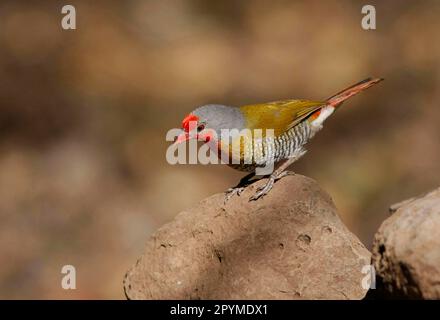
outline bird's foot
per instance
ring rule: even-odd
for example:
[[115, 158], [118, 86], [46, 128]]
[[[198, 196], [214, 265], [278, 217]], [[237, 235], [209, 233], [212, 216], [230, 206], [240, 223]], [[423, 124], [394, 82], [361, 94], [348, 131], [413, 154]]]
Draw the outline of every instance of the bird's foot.
[[291, 175], [295, 175], [295, 173], [291, 171], [283, 171], [280, 173], [273, 173], [269, 178], [266, 184], [258, 188], [255, 194], [249, 198], [249, 201], [254, 201], [266, 195], [270, 192], [273, 187], [274, 183], [279, 180], [286, 176]]
[[286, 170], [286, 171], [281, 172], [281, 173], [276, 176], [275, 181], [277, 181], [281, 179], [286, 176], [292, 175], [296, 175], [296, 173], [295, 172]]
[[252, 196], [249, 199], [249, 201], [254, 201], [268, 194], [273, 187], [273, 186], [275, 182], [275, 178], [271, 175], [269, 178], [269, 179], [266, 184], [258, 188], [257, 187], [257, 192]]
[[240, 194], [244, 191], [245, 187], [244, 186], [242, 187], [236, 186], [238, 187], [230, 188], [225, 192], [225, 196], [224, 203], [228, 202], [234, 195], [240, 196]]
[[224, 203], [225, 204], [235, 195], [241, 196], [239, 195], [244, 191], [246, 187], [256, 181], [250, 180], [256, 175], [254, 174], [256, 173], [252, 172], [247, 175], [241, 179], [237, 186], [230, 188], [225, 192], [225, 196]]

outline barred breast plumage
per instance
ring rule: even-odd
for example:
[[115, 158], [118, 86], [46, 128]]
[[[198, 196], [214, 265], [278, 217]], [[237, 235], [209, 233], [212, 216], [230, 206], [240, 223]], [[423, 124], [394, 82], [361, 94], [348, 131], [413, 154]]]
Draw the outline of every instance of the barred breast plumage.
[[241, 146], [242, 151], [240, 154], [239, 164], [237, 159], [228, 164], [231, 167], [237, 170], [249, 172], [253, 171], [258, 167], [263, 167], [271, 163], [273, 164], [296, 155], [305, 153], [304, 146], [314, 135], [319, 129], [319, 127], [313, 126], [308, 121], [304, 121], [278, 136], [272, 137], [264, 137], [260, 139], [250, 139], [242, 141]]

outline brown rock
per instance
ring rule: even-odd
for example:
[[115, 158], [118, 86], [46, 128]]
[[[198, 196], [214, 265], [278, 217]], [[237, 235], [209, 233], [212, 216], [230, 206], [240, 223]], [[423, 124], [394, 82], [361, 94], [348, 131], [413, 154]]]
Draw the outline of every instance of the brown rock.
[[285, 177], [278, 181], [269, 195], [257, 201], [248, 202], [248, 198], [267, 180], [259, 181], [250, 186], [239, 196], [234, 196], [225, 206], [223, 193], [214, 195], [202, 201], [196, 206], [177, 215], [175, 220], [163, 226], [148, 240], [144, 254], [126, 275], [124, 282], [126, 296], [130, 299], [362, 299], [366, 293], [361, 284], [363, 278], [362, 267], [370, 263], [370, 254], [360, 242], [341, 222], [331, 199], [313, 180], [299, 175]]
[[436, 299], [440, 299], [440, 188], [423, 197], [415, 199], [411, 199], [392, 206], [389, 210], [394, 214], [383, 223], [376, 235], [373, 247], [373, 262], [376, 270], [378, 295], [389, 298]]

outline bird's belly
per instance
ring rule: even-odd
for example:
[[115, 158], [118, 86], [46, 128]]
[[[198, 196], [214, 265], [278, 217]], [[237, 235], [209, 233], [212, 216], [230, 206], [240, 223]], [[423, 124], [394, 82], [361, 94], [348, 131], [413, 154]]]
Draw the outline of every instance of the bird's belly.
[[308, 122], [303, 122], [289, 130], [275, 139], [274, 158], [274, 162], [276, 163], [280, 161], [291, 157], [297, 154], [298, 149], [301, 149], [308, 141], [312, 137], [314, 133], [312, 128]]
[[241, 171], [253, 171], [258, 167], [264, 167], [271, 163], [274, 164], [298, 154], [298, 150], [303, 148], [309, 139], [314, 135], [314, 131], [308, 122], [302, 122], [279, 136], [272, 138], [265, 138], [247, 143], [240, 147], [244, 150], [241, 151], [239, 163], [229, 164], [232, 168]]

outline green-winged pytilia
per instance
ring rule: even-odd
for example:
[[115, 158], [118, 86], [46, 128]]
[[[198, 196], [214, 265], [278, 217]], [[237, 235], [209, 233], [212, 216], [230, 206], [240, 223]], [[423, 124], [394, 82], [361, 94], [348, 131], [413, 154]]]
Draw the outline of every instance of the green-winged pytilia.
[[[285, 170], [293, 163], [305, 154], [305, 145], [323, 126], [324, 121], [347, 99], [383, 80], [368, 78], [339, 92], [324, 101], [295, 100], [295, 99], [235, 107], [213, 104], [206, 105], [199, 107], [186, 116], [182, 122], [182, 132], [176, 139], [175, 144], [194, 139], [208, 143], [211, 149], [216, 152], [217, 156], [226, 161], [228, 165], [237, 170], [251, 172], [240, 183], [237, 187], [228, 190], [226, 200], [234, 194], [239, 194], [243, 190], [243, 186], [259, 169], [269, 167], [272, 163], [275, 169], [271, 173], [266, 184], [259, 188], [249, 200], [256, 200], [270, 192], [275, 181], [290, 173]], [[224, 134], [225, 130], [229, 130], [230, 136], [226, 139]]]

